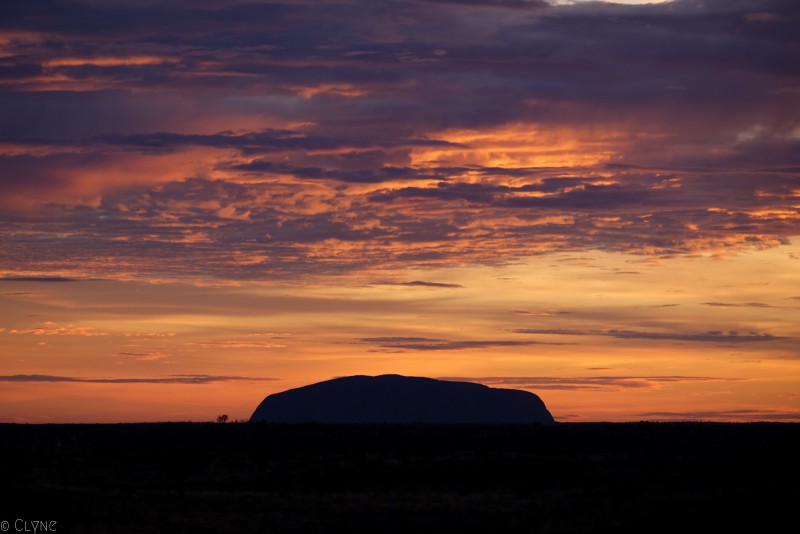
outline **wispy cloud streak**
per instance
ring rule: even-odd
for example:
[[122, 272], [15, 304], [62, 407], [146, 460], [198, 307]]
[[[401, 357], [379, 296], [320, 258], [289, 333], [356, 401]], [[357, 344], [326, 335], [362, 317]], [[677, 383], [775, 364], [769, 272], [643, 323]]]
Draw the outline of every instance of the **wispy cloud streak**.
[[752, 332], [748, 333], [741, 333], [734, 331], [725, 332], [719, 331], [693, 332], [653, 332], [626, 330], [578, 330], [556, 329], [516, 329], [515, 333], [528, 334], [539, 334], [573, 336], [603, 336], [624, 339], [636, 339], [662, 341], [686, 341], [720, 343], [751, 343], [784, 340], [788, 338], [765, 333]]
[[46, 375], [26, 374], [0, 376], [0, 382], [23, 383], [84, 383], [107, 384], [178, 384], [199, 385], [222, 382], [251, 381], [265, 381], [278, 380], [274, 378], [231, 376], [220, 376], [200, 374], [194, 375], [171, 375], [163, 377], [135, 378], [124, 377], [116, 378], [90, 378]]
[[536, 345], [548, 345], [559, 344], [534, 341], [504, 340], [449, 340], [418, 337], [372, 337], [359, 339], [361, 343], [370, 344], [385, 349], [394, 349], [406, 351], [442, 351], [487, 349], [507, 347], [520, 347]]
[[599, 391], [616, 391], [624, 389], [658, 389], [664, 385], [672, 383], [695, 382], [723, 381], [732, 379], [696, 376], [593, 376], [589, 377], [443, 377], [442, 380], [465, 381], [476, 382], [495, 387], [519, 388], [532, 390]]

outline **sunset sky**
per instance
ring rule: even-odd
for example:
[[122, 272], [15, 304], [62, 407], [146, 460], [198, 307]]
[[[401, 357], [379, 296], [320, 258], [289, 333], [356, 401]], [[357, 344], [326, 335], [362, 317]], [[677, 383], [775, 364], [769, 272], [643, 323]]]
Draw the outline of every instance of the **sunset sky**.
[[337, 376], [393, 373], [465, 380], [537, 392], [558, 421], [718, 420], [723, 421], [800, 421], [800, 4], [797, 0], [689, 0], [607, 3], [530, 0], [54, 1], [2, 0], [0, 15], [0, 422], [105, 422], [246, 419], [265, 395]]

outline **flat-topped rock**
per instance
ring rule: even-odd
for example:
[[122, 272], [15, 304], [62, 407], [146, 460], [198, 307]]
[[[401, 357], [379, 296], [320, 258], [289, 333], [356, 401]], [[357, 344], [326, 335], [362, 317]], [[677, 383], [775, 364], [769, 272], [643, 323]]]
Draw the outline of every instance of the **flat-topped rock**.
[[250, 422], [274, 422], [297, 423], [312, 422], [345, 424], [358, 423], [421, 423], [452, 424], [465, 423], [490, 424], [555, 423], [540, 397], [528, 391], [492, 388], [477, 383], [448, 381], [397, 375], [365, 376], [360, 375], [333, 379], [270, 395], [261, 402], [250, 418]]

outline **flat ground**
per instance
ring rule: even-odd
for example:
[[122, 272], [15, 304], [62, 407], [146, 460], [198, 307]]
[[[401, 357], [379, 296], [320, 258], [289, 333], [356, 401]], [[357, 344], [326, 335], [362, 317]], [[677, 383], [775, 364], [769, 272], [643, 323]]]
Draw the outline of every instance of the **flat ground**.
[[565, 424], [550, 426], [356, 426], [174, 423], [170, 424], [71, 425], [0, 425], [0, 474], [5, 495], [0, 503], [0, 520], [9, 521], [10, 533], [24, 524], [18, 521], [57, 521], [57, 532], [98, 532], [245, 533], [322, 531], [331, 532], [674, 532], [775, 531], [783, 519], [793, 525], [800, 496], [800, 424], [713, 424], [691, 423]]

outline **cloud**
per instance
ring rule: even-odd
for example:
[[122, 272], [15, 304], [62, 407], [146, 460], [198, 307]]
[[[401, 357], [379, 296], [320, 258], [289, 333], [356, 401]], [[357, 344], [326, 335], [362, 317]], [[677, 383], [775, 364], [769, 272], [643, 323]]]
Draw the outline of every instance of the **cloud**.
[[117, 354], [121, 356], [130, 357], [140, 361], [156, 361], [167, 358], [170, 356], [160, 351], [152, 350], [154, 351], [138, 352], [132, 352], [128, 351], [118, 352]]
[[[362, 184], [430, 179], [440, 179], [446, 175], [444, 171], [433, 169], [425, 169], [388, 165], [384, 165], [379, 168], [333, 168], [325, 168], [318, 166], [293, 166], [282, 162], [278, 162], [263, 158], [257, 158], [245, 163], [240, 163], [223, 167], [231, 170], [240, 171], [248, 175], [258, 176], [281, 175], [287, 175], [306, 180], [332, 180], [349, 183]], [[390, 161], [388, 153], [378, 150], [373, 150], [364, 158], [364, 151], [360, 151], [360, 156], [368, 161], [373, 157], [379, 161], [369, 163], [376, 164], [385, 158]]]
[[[424, 139], [414, 139], [346, 138], [304, 134], [296, 131], [267, 129], [262, 131], [241, 133], [225, 132], [204, 135], [198, 134], [183, 134], [164, 132], [145, 134], [121, 134], [107, 135], [98, 139], [99, 142], [114, 145], [161, 150], [192, 146], [220, 148], [233, 148], [249, 154], [298, 150], [323, 150], [410, 147], [440, 147], [449, 146], [456, 147], [461, 145], [445, 141]], [[245, 165], [244, 169], [253, 170], [251, 163], [249, 169]]]
[[465, 287], [459, 284], [438, 282], [423, 281], [419, 280], [413, 280], [415, 281], [403, 282], [380, 282], [376, 284], [381, 285], [392, 285], [414, 287], [446, 288], [461, 288]]
[[572, 312], [560, 310], [516, 310], [512, 312], [517, 315], [530, 316], [540, 317], [557, 316], [568, 315]]
[[500, 340], [463, 340], [455, 341], [431, 338], [413, 337], [373, 337], [360, 339], [359, 343], [374, 345], [383, 349], [391, 349], [407, 351], [432, 351], [488, 349], [500, 347], [512, 347], [538, 345], [551, 345], [560, 343], [547, 343], [535, 341]]
[[668, 257], [706, 253], [721, 255], [782, 245], [800, 229], [797, 83], [798, 3], [784, 0], [680, 1], [649, 5], [582, 4], [550, 6], [541, 1], [505, 0], [238, 2], [216, 5], [178, 0], [161, 7], [151, 2], [48, 2], [44, 11], [23, 0], [5, 0], [0, 8], [0, 116], [0, 158], [4, 267], [15, 272], [60, 273], [66, 278], [147, 276], [269, 280], [381, 269], [501, 264], [544, 253], [590, 249]]
[[142, 378], [94, 378], [41, 375], [31, 375], [21, 374], [0, 376], [0, 382], [25, 383], [103, 383], [126, 384], [182, 384], [199, 385], [222, 382], [251, 381], [269, 381], [278, 379], [261, 377], [249, 377], [199, 374], [193, 375], [169, 375], [164, 377]]
[[415, 0], [422, 2], [459, 5], [468, 6], [478, 6], [500, 8], [527, 9], [543, 9], [551, 6], [543, 0]]
[[222, 340], [220, 341], [205, 341], [197, 343], [202, 347], [207, 348], [237, 349], [242, 348], [283, 348], [287, 345], [268, 341], [242, 340]]
[[775, 307], [768, 304], [755, 302], [741, 303], [735, 303], [713, 302], [705, 302], [701, 304], [705, 305], [703, 306], [726, 308], [770, 308]]
[[666, 384], [675, 383], [716, 381], [733, 380], [720, 378], [691, 376], [592, 376], [590, 377], [443, 377], [439, 379], [445, 380], [475, 382], [494, 387], [508, 387], [512, 389], [543, 390], [609, 391], [617, 391], [625, 389], [657, 389]]
[[39, 324], [36, 328], [30, 329], [15, 329], [9, 330], [8, 334], [15, 334], [24, 335], [29, 334], [39, 336], [74, 336], [93, 337], [106, 336], [110, 333], [98, 331], [91, 327], [83, 327], [70, 324], [65, 326], [60, 326], [56, 323], [47, 321]]
[[711, 331], [691, 333], [681, 333], [653, 332], [611, 329], [607, 330], [578, 330], [556, 329], [526, 329], [515, 329], [515, 333], [528, 334], [562, 335], [571, 336], [602, 336], [626, 339], [640, 339], [662, 341], [680, 341], [722, 343], [745, 343], [766, 342], [784, 340], [788, 338], [765, 333], [752, 332], [746, 333], [740, 333], [736, 331]]
[[5, 276], [0, 278], [0, 282], [37, 282], [54, 283], [75, 282], [80, 280], [74, 278], [55, 276]]
[[741, 409], [739, 410], [701, 411], [671, 412], [667, 411], [648, 412], [637, 414], [636, 416], [656, 420], [677, 421], [754, 421], [780, 421], [795, 422], [800, 421], [800, 412], [795, 412], [782, 410], [760, 409]]

